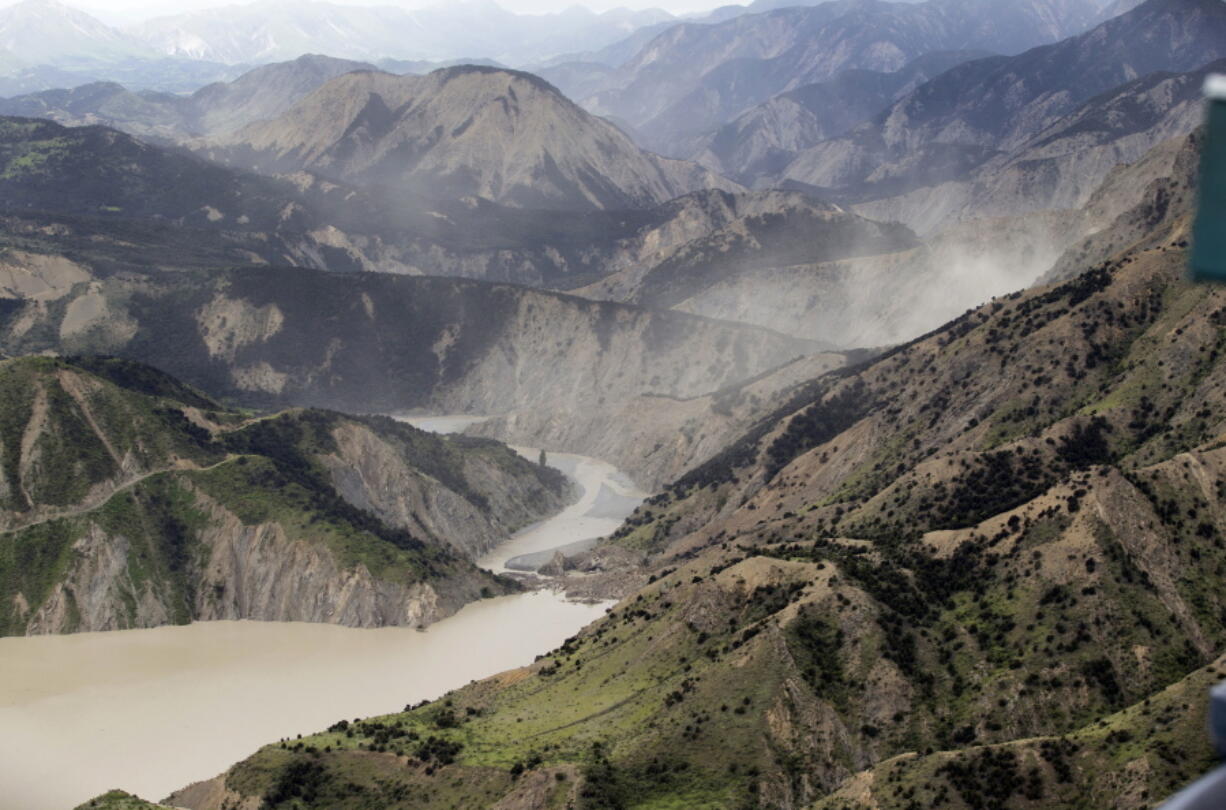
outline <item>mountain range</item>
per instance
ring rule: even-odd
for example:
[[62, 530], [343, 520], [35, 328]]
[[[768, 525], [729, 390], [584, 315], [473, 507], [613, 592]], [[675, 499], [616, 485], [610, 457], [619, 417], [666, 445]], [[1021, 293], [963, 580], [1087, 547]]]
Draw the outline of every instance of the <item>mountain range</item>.
[[932, 0], [922, 3], [895, 3], [842, 0], [809, 7], [798, 7], [741, 16], [716, 24], [683, 24], [670, 27], [640, 49], [634, 58], [609, 75], [602, 89], [582, 99], [587, 109], [628, 123], [651, 148], [673, 156], [689, 156], [696, 142], [748, 109], [780, 93], [832, 79], [840, 72], [853, 69], [894, 72], [927, 53], [974, 50], [1014, 54], [1085, 30], [1099, 20], [1095, 4], [1087, 0], [1033, 0], [1004, 6], [984, 0]]
[[[1102, 144], [1080, 137], [1088, 121], [1102, 117], [1093, 107], [1112, 103], [1098, 96], [1132, 80], [1159, 72], [1190, 72], [1226, 55], [1226, 6], [1218, 0], [1149, 0], [1121, 17], [1115, 18], [1080, 36], [1017, 56], [970, 62], [924, 84], [854, 131], [805, 150], [781, 173], [783, 177], [811, 188], [831, 189], [858, 201], [898, 198], [928, 188], [939, 198], [941, 184], [960, 181], [992, 161], [1007, 163], [1011, 157], [1027, 167], [1035, 157], [1062, 151], [1041, 134], [1046, 129], [1070, 128], [1062, 150], [1096, 148]], [[1177, 116], [1191, 91], [1169, 101], [1161, 89], [1146, 104]], [[934, 204], [929, 198], [912, 206], [932, 227]], [[1119, 153], [1116, 161], [1135, 159], [1157, 140], [1139, 139], [1133, 154]], [[1110, 127], [1124, 141], [1141, 122], [1130, 120]], [[1158, 126], [1152, 138], [1160, 139], [1176, 132], [1177, 126]], [[893, 217], [918, 225], [917, 214], [895, 210]], [[1100, 173], [1115, 164], [1103, 159]], [[1184, 106], [1184, 130], [1191, 115]], [[1029, 146], [1039, 153], [1021, 157]]]
[[169, 141], [227, 132], [257, 121], [275, 117], [330, 79], [357, 70], [376, 70], [371, 64], [308, 54], [289, 62], [266, 65], [247, 71], [232, 81], [211, 83], [186, 96], [152, 91], [132, 91], [115, 82], [99, 82], [20, 95], [0, 100], [0, 115], [46, 118], [68, 126], [100, 124], [124, 130], [140, 137]]
[[890, 73], [868, 70], [849, 70], [838, 73], [833, 78], [779, 94], [743, 113], [694, 145], [695, 160], [749, 185], [761, 178], [778, 174], [805, 148], [845, 133], [883, 110], [894, 100], [953, 67], [989, 55], [978, 51], [931, 52]]
[[64, 67], [83, 67], [92, 62], [103, 63], [154, 57], [156, 53], [139, 42], [82, 11], [54, 0], [23, 0], [0, 9], [0, 47], [21, 62], [29, 65], [52, 64]]
[[[845, 810], [850, 807], [1075, 807], [1086, 802], [1121, 808], [1150, 807], [1204, 769], [1212, 759], [1203, 726], [1207, 687], [1226, 673], [1220, 654], [1226, 635], [1220, 601], [1222, 436], [1226, 421], [1219, 323], [1223, 296], [1184, 279], [1190, 197], [1149, 223], [1144, 237], [1066, 281], [1007, 296], [972, 310], [922, 338], [780, 392], [771, 411], [718, 454], [661, 489], [608, 542], [610, 548], [647, 556], [651, 575], [603, 618], [533, 664], [390, 715], [349, 720], [307, 737], [270, 744], [216, 778], [176, 792], [166, 804], [206, 810], [247, 802], [306, 807], [425, 806], [767, 806]], [[1170, 180], [1189, 183], [1195, 165], [1186, 163]], [[1165, 197], [1152, 187], [1137, 206]]]
[[468, 0], [407, 10], [391, 6], [359, 6], [314, 2], [285, 3], [279, 0], [262, 1], [158, 18], [136, 25], [129, 34], [161, 53], [227, 63], [280, 61], [315, 51], [352, 59], [407, 58], [440, 60], [481, 56], [516, 65], [573, 50], [597, 50], [634, 32], [637, 28], [670, 20], [672, 16], [658, 9], [635, 11], [622, 8], [597, 14], [579, 5], [553, 14], [525, 15], [510, 13], [489, 0]]
[[[475, 599], [540, 586], [617, 602], [597, 621], [526, 666], [379, 717], [345, 718], [304, 737], [268, 743], [214, 778], [176, 790], [161, 806], [209, 810], [772, 808], [776, 810], [1079, 810], [1086, 807], [1150, 810], [1213, 762], [1203, 726], [1208, 685], [1226, 676], [1226, 292], [1185, 277], [1206, 134], [1200, 88], [1209, 72], [1226, 72], [1226, 5], [1219, 0], [978, 0], [758, 2], [680, 21], [660, 14], [573, 12], [527, 20], [478, 3], [420, 12], [310, 4], [300, 10], [269, 2], [159, 21], [120, 36], [179, 65], [294, 55], [178, 96], [115, 83], [43, 91], [0, 103], [0, 525], [0, 634], [58, 633], [237, 618], [425, 626]], [[514, 578], [481, 571], [472, 563], [511, 532], [559, 510], [579, 493], [546, 462], [568, 452], [599, 458], [652, 494], [608, 537], [520, 558]], [[482, 416], [459, 437], [430, 436], [377, 413], [414, 411]], [[463, 41], [485, 60], [412, 75]], [[116, 810], [154, 807], [117, 790], [83, 806]], [[330, 25], [335, 51], [299, 56]], [[143, 62], [99, 49], [95, 66]], [[404, 61], [383, 61], [399, 33]]]
[[388, 6], [341, 5], [324, 2], [290, 3], [266, 0], [154, 18], [122, 30], [58, 0], [23, 0], [0, 10], [0, 65], [7, 73], [21, 66], [51, 66], [76, 70], [138, 60], [148, 62], [163, 59], [230, 65], [290, 60], [307, 53], [323, 53], [342, 58], [370, 60], [388, 59], [443, 60], [483, 57], [514, 64], [535, 61], [572, 50], [596, 50], [615, 43], [641, 27], [664, 23], [674, 18], [662, 11], [617, 9], [598, 14], [577, 6], [561, 13], [537, 15], [514, 14], [487, 0], [441, 4], [414, 10]]

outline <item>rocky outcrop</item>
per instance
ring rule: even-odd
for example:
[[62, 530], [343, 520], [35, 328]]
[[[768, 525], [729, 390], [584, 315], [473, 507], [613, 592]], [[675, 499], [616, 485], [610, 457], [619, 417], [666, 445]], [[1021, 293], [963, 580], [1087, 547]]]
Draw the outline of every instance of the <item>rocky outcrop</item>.
[[172, 623], [178, 610], [166, 604], [163, 594], [155, 593], [151, 583], [136, 584], [128, 569], [131, 546], [126, 537], [109, 535], [98, 526], [92, 524], [72, 547], [73, 562], [44, 602], [35, 608], [26, 625], [26, 635], [102, 631], [157, 626]]
[[850, 358], [837, 352], [810, 355], [752, 379], [708, 394], [687, 399], [650, 395], [605, 404], [575, 412], [560, 420], [543, 409], [526, 409], [487, 420], [466, 429], [470, 433], [495, 437], [509, 442], [583, 454], [607, 460], [631, 476], [642, 489], [652, 491], [721, 452], [733, 438], [773, 411], [802, 383], [844, 366]]
[[476, 573], [408, 584], [377, 578], [363, 565], [345, 567], [325, 546], [292, 536], [285, 526], [275, 522], [245, 525], [237, 516], [200, 492], [195, 506], [206, 519], [206, 526], [196, 538], [195, 563], [185, 575], [191, 584], [186, 589], [133, 576], [139, 557], [129, 540], [92, 524], [72, 547], [72, 562], [43, 604], [34, 609], [25, 630], [28, 635], [144, 628], [193, 620], [239, 620], [317, 622], [355, 627], [424, 626], [453, 613], [491, 588], [488, 579]]
[[278, 523], [244, 525], [236, 516], [203, 496], [196, 506], [208, 517], [208, 526], [199, 536], [200, 570], [191, 574], [198, 582], [192, 618], [200, 620], [241, 619], [330, 623], [353, 627], [424, 626], [446, 616], [480, 596], [480, 587], [489, 587], [487, 579], [478, 575], [451, 577], [441, 581], [404, 584], [374, 577], [364, 564], [346, 568], [324, 547], [293, 537]]
[[338, 492], [348, 501], [379, 516], [386, 523], [449, 545], [467, 559], [476, 559], [507, 539], [511, 534], [547, 514], [561, 510], [571, 493], [567, 485], [550, 490], [508, 463], [509, 450], [493, 443], [475, 443], [463, 457], [460, 473], [471, 489], [468, 496], [446, 487], [412, 464], [412, 453], [392, 445], [365, 425], [347, 422], [333, 430], [337, 450], [320, 458]]

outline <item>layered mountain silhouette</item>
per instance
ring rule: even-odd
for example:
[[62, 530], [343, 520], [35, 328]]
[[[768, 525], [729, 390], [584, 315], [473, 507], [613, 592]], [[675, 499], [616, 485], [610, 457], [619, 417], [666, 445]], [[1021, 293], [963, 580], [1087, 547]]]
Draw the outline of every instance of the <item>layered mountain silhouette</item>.
[[778, 94], [828, 80], [845, 70], [897, 71], [916, 58], [937, 51], [966, 50], [1015, 53], [1086, 30], [1098, 20], [1097, 6], [1089, 0], [1032, 0], [1004, 5], [986, 0], [934, 0], [917, 4], [845, 0], [810, 7], [790, 8], [742, 16], [717, 24], [688, 24], [671, 27], [643, 47], [634, 58], [608, 77], [605, 89], [583, 100], [590, 110], [631, 123], [649, 146], [670, 155], [690, 154], [695, 139], [707, 135], [742, 112]]
[[885, 109], [894, 100], [954, 66], [989, 55], [981, 52], [956, 51], [925, 54], [894, 73], [866, 70], [847, 70], [826, 81], [808, 85], [778, 95], [740, 115], [695, 145], [692, 159], [750, 185], [765, 177], [777, 175], [792, 162], [800, 151], [846, 132]]
[[[1200, 69], [1209, 61], [1226, 56], [1226, 5], [1216, 0], [1151, 0], [1079, 36], [1014, 57], [999, 57], [964, 64], [917, 88], [874, 119], [848, 134], [805, 150], [783, 172], [781, 176], [812, 188], [837, 189], [861, 200], [894, 197], [920, 188], [960, 180], [991, 161], [1018, 155], [1047, 128], [1072, 127], [1075, 133], [1097, 114], [1091, 109], [1079, 112], [1080, 107], [1122, 84], [1160, 71], [1181, 72]], [[1172, 101], [1159, 91], [1141, 105], [1171, 110], [1190, 97], [1187, 90]], [[1150, 112], [1112, 125], [1122, 135], [1130, 134]], [[1137, 158], [1154, 140], [1132, 155]]]
[[232, 131], [250, 123], [274, 117], [332, 78], [357, 70], [375, 70], [374, 65], [317, 55], [304, 55], [292, 61], [258, 67], [229, 82], [214, 82], [187, 96], [147, 91], [132, 92], [117, 82], [98, 82], [65, 89], [49, 90], [0, 100], [0, 115], [48, 118], [69, 126], [100, 124], [114, 127], [139, 136], [175, 140]]
[[491, 2], [472, 0], [405, 9], [389, 5], [354, 6], [322, 2], [287, 2], [264, 0], [252, 3], [158, 17], [133, 27], [129, 34], [153, 49], [166, 54], [230, 63], [280, 61], [316, 51], [354, 59], [407, 58], [441, 60], [481, 56], [517, 63], [538, 60], [566, 52], [601, 48], [622, 39], [638, 28], [673, 19], [660, 9], [641, 10], [617, 9], [598, 14], [578, 5], [556, 14], [514, 14]]

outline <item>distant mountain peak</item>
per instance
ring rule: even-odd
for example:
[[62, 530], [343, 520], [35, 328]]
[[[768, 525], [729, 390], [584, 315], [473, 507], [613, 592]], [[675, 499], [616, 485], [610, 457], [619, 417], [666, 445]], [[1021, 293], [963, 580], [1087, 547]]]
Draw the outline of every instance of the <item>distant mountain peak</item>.
[[475, 196], [526, 208], [634, 208], [654, 205], [690, 191], [738, 186], [694, 164], [666, 160], [641, 150], [618, 128], [584, 111], [542, 78], [524, 72], [478, 65], [461, 65], [437, 70], [425, 76], [399, 76], [378, 72], [353, 72], [333, 79], [274, 120], [254, 124], [207, 147], [210, 154], [258, 171], [292, 172], [306, 169], [347, 182], [389, 186], [412, 193], [451, 198]]
[[20, 59], [32, 64], [105, 62], [140, 56], [151, 55], [145, 47], [135, 40], [79, 9], [55, 0], [22, 0], [16, 4], [0, 9], [0, 51], [9, 51]]

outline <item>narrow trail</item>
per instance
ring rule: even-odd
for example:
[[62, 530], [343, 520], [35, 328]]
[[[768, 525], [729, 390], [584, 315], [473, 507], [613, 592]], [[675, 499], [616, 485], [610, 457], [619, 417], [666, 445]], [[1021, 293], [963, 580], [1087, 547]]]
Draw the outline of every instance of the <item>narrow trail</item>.
[[206, 466], [172, 466], [149, 471], [125, 483], [111, 491], [107, 496], [97, 503], [79, 505], [74, 508], [55, 513], [27, 523], [1, 530], [0, 537], [23, 531], [52, 522], [88, 514], [104, 507], [118, 495], [133, 488], [152, 477], [174, 472], [208, 472], [239, 459], [241, 455], [231, 454], [222, 460]]

